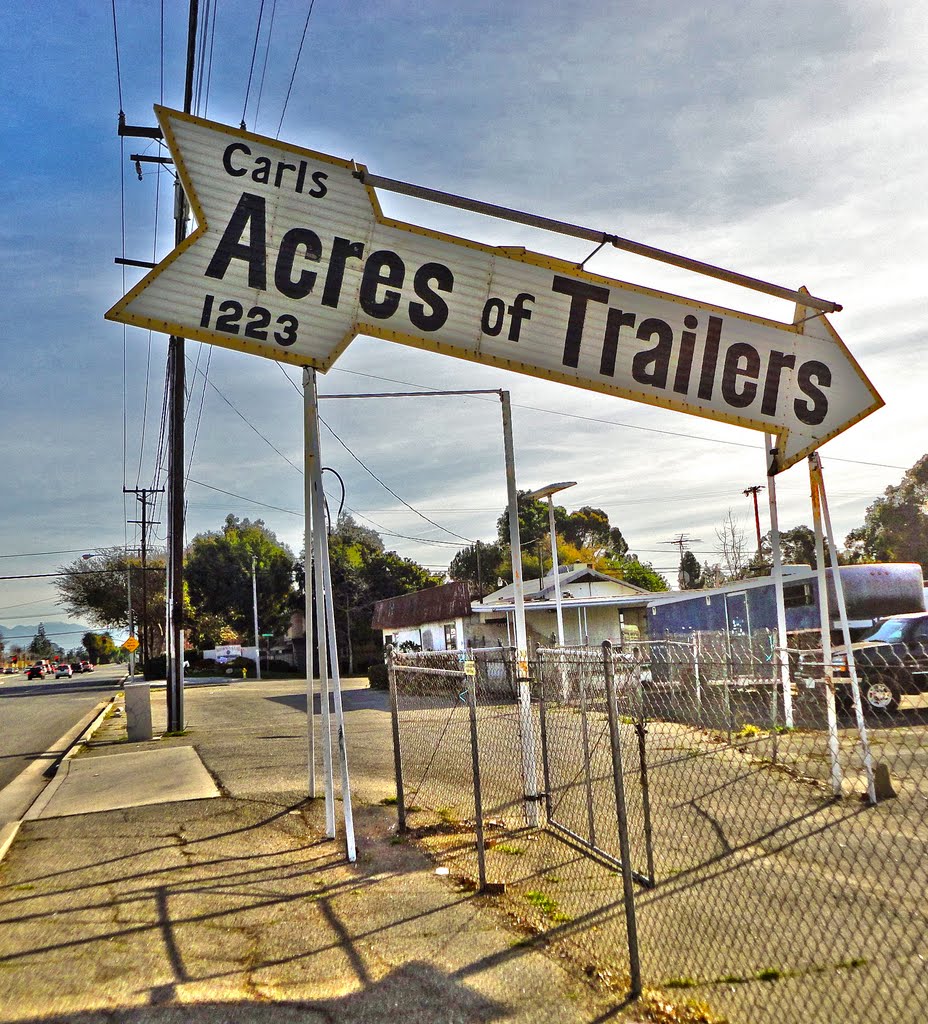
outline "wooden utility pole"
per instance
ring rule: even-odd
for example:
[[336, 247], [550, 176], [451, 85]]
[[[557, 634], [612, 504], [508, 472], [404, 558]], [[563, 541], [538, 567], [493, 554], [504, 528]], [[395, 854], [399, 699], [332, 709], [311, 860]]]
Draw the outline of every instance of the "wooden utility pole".
[[[169, 611], [167, 702], [168, 732], [178, 732], [184, 730], [183, 667], [184, 662], [183, 619], [184, 488], [185, 343], [183, 338], [175, 335], [169, 340], [170, 415], [169, 452], [168, 582], [167, 595]], [[189, 0], [187, 55], [184, 100], [184, 113], [191, 113], [198, 16], [198, 0]], [[175, 247], [187, 236], [188, 205], [179, 178], [175, 185]]]
[[759, 515], [758, 498], [758, 494], [763, 489], [763, 485], [753, 485], [743, 490], [744, 495], [753, 497], [758, 557], [762, 554], [761, 547], [762, 549], [761, 531]]
[[141, 541], [140, 556], [142, 575], [141, 585], [142, 601], [141, 619], [140, 658], [143, 669], [150, 656], [150, 640], [148, 616], [147, 561], [147, 548], [148, 528], [154, 525], [158, 525], [158, 521], [151, 521], [147, 516], [148, 505], [150, 500], [149, 495], [163, 492], [165, 488], [123, 488], [123, 493], [133, 493], [141, 504], [141, 519], [128, 521], [141, 527]]

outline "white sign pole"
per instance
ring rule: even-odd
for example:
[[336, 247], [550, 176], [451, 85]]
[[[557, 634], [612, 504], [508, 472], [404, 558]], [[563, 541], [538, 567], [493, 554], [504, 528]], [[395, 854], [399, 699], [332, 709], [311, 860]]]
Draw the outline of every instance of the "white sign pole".
[[770, 433], [765, 433], [765, 453], [767, 460], [767, 479], [768, 503], [771, 527], [770, 533], [777, 622], [777, 657], [785, 725], [791, 729], [794, 725], [794, 718], [788, 656], [788, 642], [786, 621], [783, 576], [775, 476], [771, 471], [773, 439]]
[[817, 452], [810, 456], [810, 466], [814, 467], [815, 480], [818, 487], [823, 520], [829, 545], [833, 579], [849, 676], [862, 757], [866, 778], [868, 797], [871, 804], [877, 803], [872, 755], [864, 717], [858, 677], [849, 629], [845, 596], [837, 557], [837, 553], [826, 495], [820, 457]]
[[311, 516], [313, 587], [316, 604], [315, 622], [317, 643], [325, 799], [325, 832], [330, 839], [336, 837], [334, 782], [331, 735], [331, 712], [330, 708], [328, 643], [326, 623], [323, 608], [327, 599], [323, 573], [320, 535], [325, 536], [324, 504], [321, 499], [322, 493], [317, 396], [314, 370], [306, 368], [304, 372], [304, 400], [306, 404], [307, 449], [306, 453], [311, 501]]
[[312, 429], [311, 423], [314, 409], [309, 371], [304, 367], [303, 376], [304, 449], [304, 585], [305, 605], [304, 610], [306, 661], [308, 796], [312, 799], [316, 799], [315, 730], [313, 671], [313, 599], [314, 595], [313, 578], [312, 491], [312, 464], [310, 440]]
[[815, 534], [816, 564], [823, 667], [823, 679], [832, 790], [835, 796], [842, 796], [842, 772], [840, 762], [840, 749], [837, 731], [837, 721], [832, 659], [831, 626], [825, 558], [821, 503], [821, 493], [818, 487], [814, 457], [809, 456], [809, 466], [813, 521]]
[[[310, 440], [312, 448], [312, 471], [314, 554], [318, 564], [317, 579], [320, 583], [317, 594], [322, 596], [322, 609], [317, 609], [320, 626], [327, 636], [327, 650], [336, 724], [347, 859], [353, 863], [357, 858], [353, 820], [353, 812], [341, 689], [334, 615], [334, 595], [331, 575], [325, 507], [321, 474], [322, 470], [318, 424], [318, 401], [316, 389], [316, 371], [311, 369], [307, 371], [314, 415]], [[329, 774], [332, 776], [331, 749], [329, 755]], [[333, 806], [333, 834], [334, 830], [334, 810]], [[331, 733], [327, 730], [330, 742]]]
[[516, 672], [518, 683], [520, 726], [526, 821], [531, 828], [539, 825], [538, 796], [538, 775], [535, 751], [535, 734], [531, 702], [521, 549], [510, 398], [508, 391], [500, 391], [502, 411], [508, 502], [510, 543], [514, 593], [514, 615], [516, 639]]

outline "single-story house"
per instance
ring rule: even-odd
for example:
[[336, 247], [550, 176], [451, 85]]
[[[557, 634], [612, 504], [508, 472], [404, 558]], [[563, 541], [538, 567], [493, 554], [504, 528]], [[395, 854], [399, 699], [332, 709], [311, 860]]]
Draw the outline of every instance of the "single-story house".
[[[515, 605], [513, 584], [506, 585], [482, 598], [475, 597], [470, 584], [455, 582], [379, 602], [374, 606], [373, 627], [382, 631], [384, 642], [399, 646], [407, 642], [425, 650], [446, 650], [515, 645]], [[561, 567], [559, 578], [566, 645], [598, 644], [606, 639], [637, 638], [644, 630], [649, 592], [580, 563]], [[530, 648], [554, 645], [557, 641], [555, 578], [552, 573], [541, 579], [524, 580], [523, 587], [526, 627]]]

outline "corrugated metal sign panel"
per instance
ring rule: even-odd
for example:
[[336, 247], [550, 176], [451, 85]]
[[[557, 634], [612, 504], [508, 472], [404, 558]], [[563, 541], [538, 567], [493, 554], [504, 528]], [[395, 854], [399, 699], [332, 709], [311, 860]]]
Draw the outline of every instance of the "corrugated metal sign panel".
[[823, 316], [797, 327], [586, 273], [570, 263], [524, 250], [497, 248], [382, 218], [374, 191], [359, 181], [352, 163], [162, 108], [156, 109], [199, 227], [107, 314], [108, 318], [235, 348], [277, 360], [327, 369], [356, 334], [367, 334], [590, 389], [778, 434], [784, 467], [883, 403]]

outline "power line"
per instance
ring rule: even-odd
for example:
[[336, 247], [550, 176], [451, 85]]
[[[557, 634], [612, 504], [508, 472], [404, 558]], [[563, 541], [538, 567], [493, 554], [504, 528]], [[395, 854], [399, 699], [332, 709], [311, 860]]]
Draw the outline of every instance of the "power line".
[[255, 63], [257, 50], [264, 10], [265, 0], [261, 0], [257, 22], [254, 44], [251, 59], [241, 120], [241, 128], [245, 128], [246, 115]]
[[274, 138], [279, 138], [280, 132], [291, 94], [304, 43], [306, 36], [311, 15], [313, 11], [315, 0], [311, 0], [308, 10], [297, 54], [294, 62], [293, 69], [287, 91], [276, 133]]
[[[629, 423], [517, 403], [512, 403], [512, 407], [551, 415], [664, 435], [758, 450], [758, 445], [726, 439], [712, 438], [704, 436]], [[420, 389], [424, 391], [434, 390], [431, 386], [338, 367], [334, 367], [332, 371], [344, 373]], [[831, 455], [821, 457], [832, 461], [877, 468], [907, 471], [908, 467], [844, 458]], [[479, 400], [489, 401], [478, 396], [471, 396]]]

